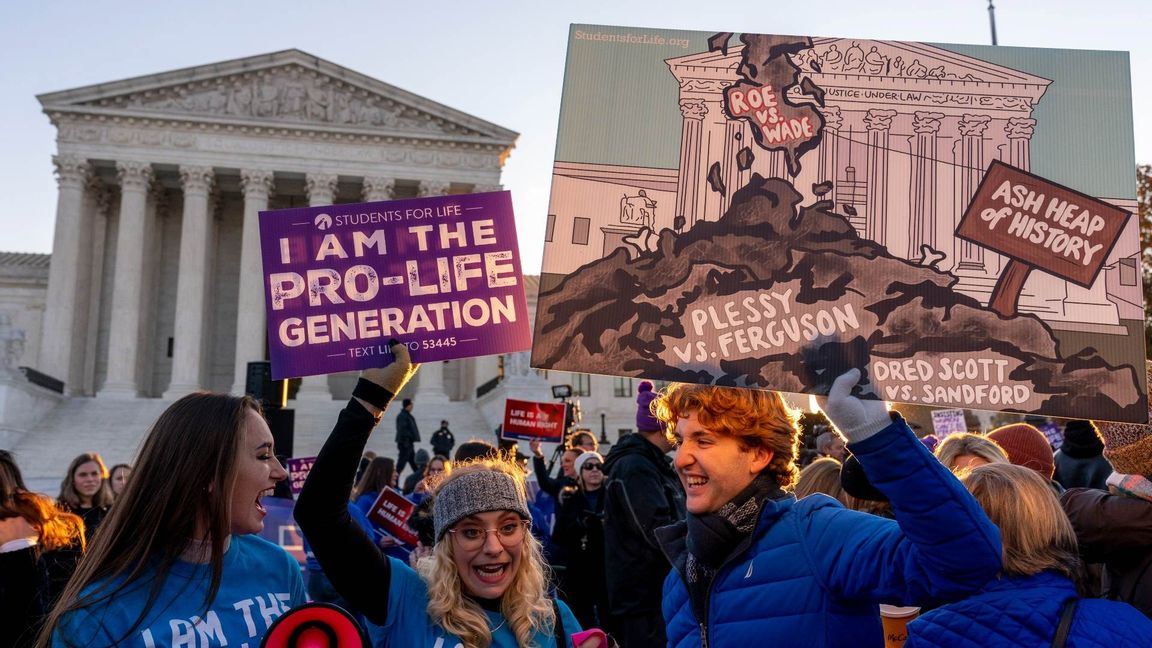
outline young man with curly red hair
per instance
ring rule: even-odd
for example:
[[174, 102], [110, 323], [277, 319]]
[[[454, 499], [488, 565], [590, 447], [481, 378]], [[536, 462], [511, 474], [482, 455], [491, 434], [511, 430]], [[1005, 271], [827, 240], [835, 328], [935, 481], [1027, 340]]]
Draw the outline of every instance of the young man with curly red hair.
[[932, 456], [898, 415], [890, 416], [883, 401], [858, 399], [849, 393], [861, 376], [855, 369], [836, 379], [825, 407], [826, 415], [846, 438], [872, 483], [891, 499], [895, 521], [848, 510], [831, 498], [816, 494], [798, 501], [788, 492], [797, 479], [798, 415], [774, 392], [685, 384], [671, 385], [654, 407], [678, 444], [674, 465], [686, 490], [687, 520], [656, 531], [674, 569], [665, 580], [663, 609], [670, 647], [758, 645], [769, 640], [776, 646], [884, 646], [877, 604], [922, 605], [960, 599], [996, 576], [1002, 562], [998, 530], [955, 477]]

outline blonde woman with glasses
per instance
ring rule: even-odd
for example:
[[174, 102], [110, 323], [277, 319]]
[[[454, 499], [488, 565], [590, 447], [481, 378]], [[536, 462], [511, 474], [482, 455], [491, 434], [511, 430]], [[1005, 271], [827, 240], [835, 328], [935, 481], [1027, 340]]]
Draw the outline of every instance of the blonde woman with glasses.
[[483, 458], [454, 468], [435, 489], [433, 507], [436, 542], [429, 555], [419, 560], [415, 570], [397, 559], [385, 557], [350, 518], [345, 507], [358, 461], [370, 434], [390, 402], [416, 371], [403, 344], [391, 341], [395, 362], [384, 368], [365, 371], [340, 419], [318, 456], [296, 506], [296, 518], [330, 580], [347, 601], [364, 614], [373, 646], [464, 646], [468, 648], [558, 648], [571, 645], [570, 635], [582, 629], [566, 605], [548, 598], [546, 565], [538, 541], [532, 536], [523, 473], [511, 460]]

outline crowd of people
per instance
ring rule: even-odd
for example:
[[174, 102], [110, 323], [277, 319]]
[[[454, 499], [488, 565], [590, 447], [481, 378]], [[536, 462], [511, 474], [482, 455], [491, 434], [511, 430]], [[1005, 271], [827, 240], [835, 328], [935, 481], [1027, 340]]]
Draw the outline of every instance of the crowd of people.
[[[530, 457], [475, 439], [458, 444], [446, 421], [422, 444], [410, 399], [396, 409], [396, 459], [364, 452], [371, 433], [415, 371], [404, 346], [395, 344], [393, 364], [365, 371], [319, 454], [294, 507], [305, 544], [306, 570], [279, 546], [258, 538], [267, 510], [262, 502], [286, 476], [258, 401], [202, 392], [177, 400], [153, 425], [133, 465], [107, 467], [95, 452], [71, 461], [56, 499], [28, 491], [13, 455], [0, 453], [0, 646], [256, 646], [277, 618], [310, 600], [335, 603], [362, 622], [374, 646], [595, 648], [610, 641], [624, 648], [758, 645], [768, 637], [781, 646], [883, 646], [888, 605], [906, 610], [906, 646], [1152, 645], [1152, 439], [1148, 426], [1066, 421], [1058, 450], [1047, 435], [1027, 423], [1011, 424], [986, 433], [919, 436], [881, 400], [859, 395], [855, 369], [837, 378], [822, 408], [834, 429], [812, 435], [815, 459], [802, 461], [799, 416], [778, 393], [703, 385], [640, 383], [635, 428], [606, 451], [589, 432], [571, 433], [559, 451], [555, 476], [539, 442], [529, 442]], [[410, 546], [369, 514], [386, 489], [398, 491], [415, 509], [408, 523], [418, 541]]]

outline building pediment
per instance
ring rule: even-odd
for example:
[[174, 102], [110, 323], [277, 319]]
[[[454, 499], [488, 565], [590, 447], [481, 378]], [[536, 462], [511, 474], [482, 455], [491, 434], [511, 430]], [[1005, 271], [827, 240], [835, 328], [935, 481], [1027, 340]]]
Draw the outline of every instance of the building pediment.
[[51, 116], [68, 114], [99, 115], [272, 127], [345, 131], [404, 137], [434, 137], [512, 146], [517, 133], [298, 50], [285, 51], [39, 95], [44, 111]]
[[[833, 38], [814, 38], [812, 47], [790, 57], [803, 73], [812, 76], [818, 85], [840, 85], [858, 78], [868, 78], [870, 83], [879, 78], [896, 82], [900, 80], [936, 83], [985, 85], [998, 84], [1010, 85], [1038, 99], [1051, 80], [922, 43]], [[706, 85], [708, 80], [735, 78], [744, 47], [734, 36], [727, 51], [704, 52], [668, 59], [667, 63], [683, 87]]]

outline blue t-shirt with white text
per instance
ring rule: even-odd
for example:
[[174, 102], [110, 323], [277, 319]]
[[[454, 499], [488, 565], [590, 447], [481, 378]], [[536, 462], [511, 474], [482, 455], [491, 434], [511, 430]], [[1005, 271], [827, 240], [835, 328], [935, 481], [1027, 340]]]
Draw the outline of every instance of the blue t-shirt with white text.
[[[427, 585], [413, 569], [399, 560], [388, 558], [391, 562], [391, 575], [386, 626], [377, 626], [371, 623], [367, 624], [374, 648], [463, 648], [462, 641], [433, 622], [427, 613], [428, 595]], [[519, 648], [515, 636], [499, 612], [486, 611], [490, 628], [496, 628], [492, 636], [491, 648]], [[557, 600], [557, 604], [561, 614], [564, 633], [568, 637], [582, 629], [565, 602]], [[542, 648], [566, 648], [556, 646], [554, 632], [538, 632], [533, 639], [533, 645]]]
[[[211, 580], [211, 565], [177, 561], [168, 573], [156, 600], [142, 623], [133, 628], [148, 599], [156, 574], [150, 574], [96, 604], [67, 614], [53, 634], [52, 648], [91, 648], [116, 645], [134, 648], [163, 648], [180, 646], [244, 648], [257, 648], [262, 637], [275, 620], [290, 609], [307, 602], [298, 562], [280, 547], [254, 535], [234, 535], [224, 556], [222, 580], [216, 598], [207, 612], [203, 611], [203, 601]], [[102, 587], [102, 582], [85, 588], [82, 597]]]

